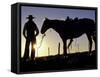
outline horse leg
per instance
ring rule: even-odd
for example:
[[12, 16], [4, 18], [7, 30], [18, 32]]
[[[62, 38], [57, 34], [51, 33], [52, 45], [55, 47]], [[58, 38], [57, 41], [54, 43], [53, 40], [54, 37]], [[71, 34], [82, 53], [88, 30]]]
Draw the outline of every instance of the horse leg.
[[95, 44], [95, 51], [96, 49], [96, 33], [94, 32], [93, 36], [93, 40]]
[[92, 45], [92, 39], [91, 34], [87, 34], [87, 36], [89, 43], [89, 53], [91, 53]]
[[96, 49], [96, 37], [93, 36], [93, 38], [95, 45], [95, 51]]
[[66, 48], [67, 50], [66, 45], [66, 40], [63, 40], [63, 48], [65, 58], [67, 55], [67, 51]]
[[[69, 48], [73, 41], [73, 39], [70, 39], [70, 41], [68, 45], [68, 51], [69, 49]], [[70, 52], [70, 51], [69, 50], [69, 52]]]

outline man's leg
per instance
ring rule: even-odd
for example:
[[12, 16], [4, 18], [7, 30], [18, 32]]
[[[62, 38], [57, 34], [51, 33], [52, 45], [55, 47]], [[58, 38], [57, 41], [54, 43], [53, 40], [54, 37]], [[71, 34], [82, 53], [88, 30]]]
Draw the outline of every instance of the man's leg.
[[25, 50], [24, 55], [24, 59], [26, 59], [24, 60], [29, 59], [29, 50], [30, 40], [26, 39]]
[[33, 40], [31, 43], [31, 59], [34, 60], [35, 56], [35, 46], [34, 48], [35, 44]]

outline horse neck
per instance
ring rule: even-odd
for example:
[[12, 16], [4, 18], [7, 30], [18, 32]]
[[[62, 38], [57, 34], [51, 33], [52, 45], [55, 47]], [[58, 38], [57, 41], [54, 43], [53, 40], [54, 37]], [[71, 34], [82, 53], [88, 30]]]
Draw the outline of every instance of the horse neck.
[[53, 24], [50, 24], [52, 29], [53, 29], [59, 34], [63, 41], [65, 39], [66, 41], [65, 35], [64, 31], [65, 33], [65, 22], [63, 21], [56, 21], [56, 20], [51, 23]]
[[59, 28], [59, 23], [55, 23], [58, 22], [56, 20], [52, 20], [50, 23], [50, 28], [54, 29], [55, 31], [59, 33], [60, 27]]

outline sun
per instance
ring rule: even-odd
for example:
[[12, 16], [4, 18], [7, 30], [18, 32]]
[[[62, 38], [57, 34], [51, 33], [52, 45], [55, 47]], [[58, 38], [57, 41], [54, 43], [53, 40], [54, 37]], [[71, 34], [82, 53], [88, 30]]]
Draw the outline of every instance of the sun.
[[37, 44], [34, 44], [32, 48], [35, 49], [37, 49]]

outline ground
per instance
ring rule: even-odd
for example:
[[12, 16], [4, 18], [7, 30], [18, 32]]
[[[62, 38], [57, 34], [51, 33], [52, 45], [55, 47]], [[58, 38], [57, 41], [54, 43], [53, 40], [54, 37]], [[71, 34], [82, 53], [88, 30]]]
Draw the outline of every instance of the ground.
[[20, 72], [27, 72], [36, 71], [34, 72], [43, 71], [54, 71], [59, 70], [57, 71], [62, 70], [69, 70], [84, 69], [96, 69], [97, 67], [97, 53], [94, 49], [94, 51], [92, 51], [91, 55], [87, 52], [78, 53], [68, 54], [66, 58], [62, 55], [48, 56], [37, 58], [33, 61], [29, 60], [25, 61], [22, 59], [21, 58], [20, 65], [20, 69], [21, 67]]

